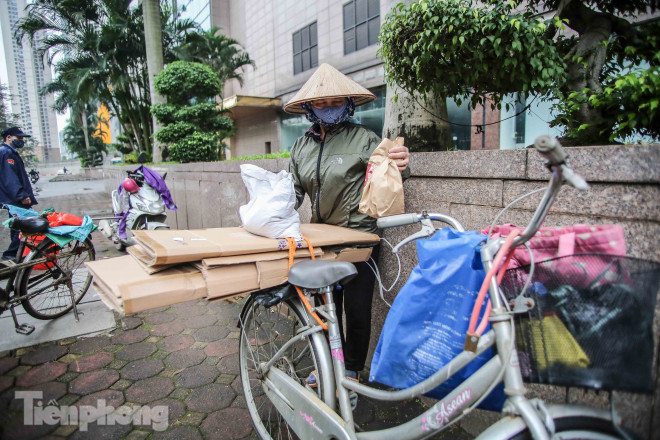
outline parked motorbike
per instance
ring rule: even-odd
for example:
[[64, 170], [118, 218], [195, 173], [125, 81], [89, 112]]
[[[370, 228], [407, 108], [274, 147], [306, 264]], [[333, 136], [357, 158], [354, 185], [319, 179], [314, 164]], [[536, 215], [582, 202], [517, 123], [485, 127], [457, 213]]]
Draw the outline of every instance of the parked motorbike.
[[[134, 244], [132, 230], [146, 230], [169, 229], [168, 225], [164, 223], [167, 217], [166, 210], [166, 203], [160, 193], [145, 180], [144, 174], [140, 168], [135, 171], [127, 171], [127, 177], [122, 183], [121, 189], [114, 190], [111, 196], [115, 217], [113, 221], [103, 220], [99, 221], [99, 229], [105, 236], [113, 241], [117, 249], [123, 251], [127, 247]], [[169, 209], [176, 209], [176, 206], [172, 203]], [[121, 234], [123, 228], [125, 228], [125, 234]], [[163, 177], [163, 184], [167, 173]]]
[[32, 184], [35, 184], [39, 179], [39, 172], [33, 168], [32, 168], [29, 173], [29, 177]]

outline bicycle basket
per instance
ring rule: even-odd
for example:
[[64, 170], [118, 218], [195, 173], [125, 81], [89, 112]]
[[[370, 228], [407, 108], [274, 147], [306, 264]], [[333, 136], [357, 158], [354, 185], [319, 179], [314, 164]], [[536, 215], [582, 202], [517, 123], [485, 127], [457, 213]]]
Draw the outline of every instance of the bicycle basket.
[[[653, 392], [652, 369], [654, 346], [653, 323], [657, 295], [660, 283], [660, 264], [652, 261], [605, 254], [578, 254], [545, 261], [535, 266], [527, 296], [534, 300], [534, 307], [526, 313], [515, 315], [517, 345], [522, 373], [526, 382], [638, 392]], [[518, 296], [529, 276], [530, 265], [507, 270], [501, 286], [507, 300], [512, 300]]]

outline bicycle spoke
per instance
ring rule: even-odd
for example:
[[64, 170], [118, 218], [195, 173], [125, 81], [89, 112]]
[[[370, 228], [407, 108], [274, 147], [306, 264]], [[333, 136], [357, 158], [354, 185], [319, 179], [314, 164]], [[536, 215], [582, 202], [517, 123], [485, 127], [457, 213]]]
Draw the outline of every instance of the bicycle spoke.
[[20, 291], [24, 307], [28, 313], [39, 319], [52, 319], [67, 313], [73, 306], [73, 301], [78, 302], [87, 291], [91, 282], [91, 276], [83, 263], [94, 259], [94, 251], [91, 241], [81, 242], [74, 240], [62, 247], [53, 245], [51, 241], [45, 241], [29, 254], [25, 262], [44, 259], [53, 260], [24, 269]]
[[[248, 408], [257, 430], [262, 438], [283, 439], [297, 439], [298, 437], [270, 400], [264, 391], [259, 371], [261, 363], [272, 362], [271, 368], [277, 368], [299, 383], [303, 384], [310, 372], [316, 369], [315, 353], [311, 346], [311, 338], [296, 340], [273, 362], [274, 357], [285, 344], [298, 334], [299, 329], [306, 326], [287, 302], [283, 302], [270, 308], [266, 308], [254, 303], [248, 309], [241, 323], [242, 328], [239, 358], [241, 369], [241, 376]], [[313, 390], [320, 395], [321, 385], [319, 380], [318, 389]]]

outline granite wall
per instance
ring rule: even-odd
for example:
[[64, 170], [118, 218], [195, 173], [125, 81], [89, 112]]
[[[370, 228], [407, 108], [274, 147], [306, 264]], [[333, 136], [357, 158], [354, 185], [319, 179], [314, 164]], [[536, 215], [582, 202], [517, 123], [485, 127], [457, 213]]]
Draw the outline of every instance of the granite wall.
[[[660, 260], [656, 244], [660, 231], [660, 144], [644, 145], [570, 148], [572, 167], [590, 182], [592, 188], [584, 193], [565, 186], [548, 215], [545, 226], [560, 226], [578, 223], [599, 224], [618, 223], [624, 226], [629, 256]], [[441, 212], [457, 218], [468, 229], [481, 229], [489, 225], [502, 208], [522, 195], [545, 185], [549, 175], [539, 155], [531, 150], [491, 150], [429, 153], [414, 153], [411, 158], [412, 177], [404, 183], [407, 212]], [[180, 210], [169, 213], [168, 222], [175, 229], [239, 226], [238, 207], [247, 202], [247, 194], [240, 176], [240, 161], [185, 164], [153, 168], [162, 173], [167, 172], [167, 183]], [[613, 392], [611, 398], [626, 424], [645, 438], [654, 438], [660, 430], [660, 373], [656, 354], [656, 392], [652, 395]], [[530, 386], [533, 392], [552, 402], [589, 402], [609, 409], [610, 394], [543, 386]], [[537, 194], [518, 203], [507, 211], [498, 222], [525, 225], [542, 196]], [[397, 264], [391, 253], [382, 248], [380, 267], [385, 287], [391, 285], [396, 276]], [[374, 298], [374, 318], [371, 347], [375, 348], [387, 311], [387, 307], [376, 294]], [[475, 433], [499, 416], [480, 411], [467, 418], [463, 426]], [[416, 263], [415, 247], [410, 243], [400, 251], [402, 266], [401, 280], [405, 280]], [[123, 167], [104, 168], [105, 187], [108, 192], [117, 187], [125, 176]], [[417, 230], [415, 225], [386, 231], [384, 237], [394, 244]], [[255, 161], [251, 162], [272, 172], [287, 169], [288, 159]], [[310, 219], [309, 200], [300, 209], [303, 221]], [[659, 314], [656, 306], [655, 332], [657, 348]], [[384, 293], [389, 303], [395, 297], [394, 293]], [[392, 291], [397, 292], [404, 281], [399, 281]]]

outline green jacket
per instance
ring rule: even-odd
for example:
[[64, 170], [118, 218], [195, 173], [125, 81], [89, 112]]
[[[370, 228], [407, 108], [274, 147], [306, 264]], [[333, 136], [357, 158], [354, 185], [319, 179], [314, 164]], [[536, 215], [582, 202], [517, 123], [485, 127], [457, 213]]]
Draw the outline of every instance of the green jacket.
[[305, 194], [308, 194], [312, 203], [312, 223], [322, 223], [336, 225], [369, 232], [378, 232], [375, 219], [358, 212], [358, 207], [362, 194], [367, 165], [371, 155], [381, 141], [380, 137], [364, 126], [346, 122], [326, 132], [325, 138], [322, 142], [319, 137], [309, 133], [297, 139], [290, 151], [291, 156], [289, 170], [293, 175], [297, 201], [296, 208], [302, 204]]

